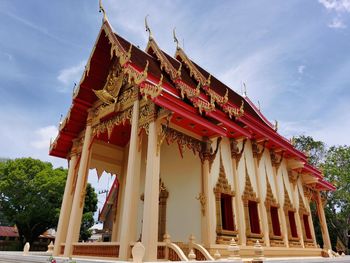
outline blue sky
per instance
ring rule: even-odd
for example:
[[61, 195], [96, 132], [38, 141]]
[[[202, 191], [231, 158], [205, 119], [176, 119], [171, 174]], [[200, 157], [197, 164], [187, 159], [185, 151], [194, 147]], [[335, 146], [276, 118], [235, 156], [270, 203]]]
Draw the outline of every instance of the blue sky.
[[[184, 50], [194, 60], [238, 92], [242, 92], [242, 82], [246, 83], [248, 96], [257, 104], [268, 119], [279, 121], [279, 131], [288, 138], [294, 135], [310, 135], [329, 144], [350, 144], [350, 33], [350, 0], [341, 0], [239, 1], [168, 0], [137, 1], [103, 0], [113, 30], [142, 48], [146, 47], [148, 37], [144, 29], [144, 17], [149, 14], [149, 24], [160, 47], [172, 55], [176, 51], [171, 32], [175, 26], [178, 37], [184, 45]], [[74, 83], [79, 83], [82, 71], [92, 49], [102, 22], [102, 16], [98, 11], [98, 1], [74, 0], [47, 1], [37, 0], [1, 0], [0, 8], [0, 157], [14, 157], [31, 156], [50, 161], [56, 165], [67, 165], [64, 160], [47, 156], [50, 137], [54, 137], [61, 114], [65, 115], [70, 105]]]

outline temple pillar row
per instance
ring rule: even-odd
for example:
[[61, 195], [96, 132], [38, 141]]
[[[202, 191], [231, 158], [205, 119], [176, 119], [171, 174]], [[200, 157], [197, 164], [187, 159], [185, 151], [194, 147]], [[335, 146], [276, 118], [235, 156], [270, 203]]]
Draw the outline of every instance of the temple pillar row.
[[160, 162], [160, 154], [158, 142], [158, 136], [160, 128], [160, 120], [153, 120], [149, 125], [146, 171], [145, 180], [144, 208], [143, 211], [142, 238], [142, 243], [145, 247], [144, 261], [157, 261], [158, 228], [159, 198], [159, 184]]
[[321, 196], [320, 191], [316, 191], [316, 200], [317, 208], [319, 219], [320, 224], [322, 233], [322, 235], [324, 246], [323, 248], [329, 250], [327, 249], [332, 249], [327, 225], [326, 220], [324, 209], [324, 207]]
[[126, 166], [125, 181], [125, 185], [123, 203], [123, 211], [121, 216], [120, 229], [120, 243], [119, 258], [123, 260], [128, 260], [129, 256], [130, 248], [130, 242], [135, 241], [136, 235], [137, 205], [139, 195], [140, 179], [141, 155], [141, 151], [138, 151], [138, 133], [139, 111], [139, 100], [136, 100], [133, 105], [132, 119], [131, 124], [131, 133], [128, 156], [128, 161]]
[[78, 157], [76, 152], [72, 150], [71, 156], [69, 162], [69, 168], [63, 197], [57, 229], [57, 234], [55, 240], [55, 244], [53, 254], [53, 256], [58, 256], [61, 251], [61, 243], [65, 243], [67, 234], [69, 220], [71, 212], [74, 193], [74, 181], [76, 173], [76, 166], [78, 162]]
[[89, 167], [90, 155], [90, 148], [92, 137], [92, 124], [90, 114], [89, 114], [88, 118], [85, 132], [81, 158], [77, 177], [72, 206], [67, 232], [67, 237], [65, 243], [64, 256], [68, 257], [72, 255], [73, 249], [73, 243], [78, 241], [82, 218], [83, 209], [84, 205], [85, 192]]

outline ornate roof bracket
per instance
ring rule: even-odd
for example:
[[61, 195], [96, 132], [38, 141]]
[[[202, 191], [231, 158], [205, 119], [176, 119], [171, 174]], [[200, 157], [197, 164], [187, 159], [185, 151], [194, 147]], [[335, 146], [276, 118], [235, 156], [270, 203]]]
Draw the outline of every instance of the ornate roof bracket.
[[217, 140], [216, 149], [213, 151], [210, 145], [210, 142], [206, 142], [206, 143], [203, 147], [199, 155], [202, 162], [202, 163], [206, 160], [210, 161], [209, 162], [209, 171], [211, 171], [211, 169], [213, 162], [215, 159], [221, 143], [222, 139], [222, 137], [218, 137]]
[[211, 103], [216, 103], [222, 106], [228, 102], [228, 90], [227, 88], [224, 96], [221, 96], [217, 93], [211, 89], [207, 86], [207, 88], [204, 87], [204, 89], [210, 97], [211, 101]]
[[200, 114], [202, 114], [204, 110], [204, 112], [210, 112], [214, 110], [215, 110], [215, 104], [213, 104], [209, 102], [204, 100], [197, 97], [197, 98], [192, 99], [192, 104], [193, 102], [194, 107], [198, 108]]
[[247, 139], [245, 138], [243, 141], [242, 147], [241, 150], [239, 150], [238, 145], [238, 143], [236, 139], [232, 138], [230, 138], [230, 142], [231, 156], [233, 158], [236, 160], [236, 167], [237, 169], [240, 160], [243, 154]]
[[274, 150], [275, 149], [271, 149], [270, 154], [272, 165], [278, 170], [283, 160], [284, 152], [283, 150], [282, 152], [279, 160], [277, 160], [277, 156]]
[[160, 95], [162, 91], [162, 88], [163, 76], [162, 74], [158, 84], [156, 85], [151, 84], [147, 82], [148, 83], [141, 84], [140, 92], [143, 96], [143, 98], [147, 101], [149, 96], [152, 100], [154, 99]]
[[141, 84], [141, 83], [147, 79], [148, 73], [148, 69], [149, 61], [147, 60], [144, 70], [141, 72], [137, 71], [135, 68], [130, 65], [126, 66], [128, 67], [123, 68], [123, 72], [128, 76], [128, 84], [132, 84], [132, 82], [137, 85]]
[[253, 154], [254, 158], [257, 158], [258, 164], [259, 165], [261, 159], [266, 147], [267, 140], [264, 140], [262, 149], [260, 151], [259, 149], [258, 142], [257, 144], [256, 140], [252, 140], [252, 146]]
[[185, 98], [185, 96], [189, 99], [197, 98], [200, 94], [200, 84], [198, 84], [196, 89], [194, 89], [189, 86], [183, 82], [182, 81], [178, 81], [176, 84], [176, 87], [180, 89], [181, 97], [184, 98]]
[[224, 104], [222, 107], [224, 112], [228, 114], [230, 119], [232, 119], [232, 117], [239, 118], [243, 116], [244, 114], [244, 101], [242, 100], [240, 108], [230, 106], [229, 104]]
[[190, 71], [190, 76], [195, 78], [202, 86], [206, 86], [208, 83], [207, 79], [206, 79], [192, 62], [187, 56], [183, 50], [179, 47], [176, 52], [175, 57], [179, 56], [185, 64], [186, 66]]

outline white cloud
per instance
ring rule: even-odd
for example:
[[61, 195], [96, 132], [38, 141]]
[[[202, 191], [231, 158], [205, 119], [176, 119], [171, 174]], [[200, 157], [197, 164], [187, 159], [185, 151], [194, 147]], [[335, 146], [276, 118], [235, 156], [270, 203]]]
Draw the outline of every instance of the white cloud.
[[336, 17], [335, 17], [329, 25], [328, 23], [328, 27], [332, 28], [343, 29], [347, 27], [340, 18]]
[[85, 67], [86, 61], [82, 61], [77, 65], [62, 69], [59, 73], [58, 77], [56, 78], [65, 86], [63, 90], [63, 91], [67, 91], [68, 87], [73, 85], [74, 82], [79, 82]]
[[51, 125], [50, 126], [44, 127], [41, 128], [35, 131], [37, 138], [35, 141], [31, 142], [31, 144], [34, 148], [39, 149], [48, 149], [50, 144], [50, 139], [54, 139], [57, 136], [58, 132], [57, 128], [55, 126]]
[[305, 70], [306, 66], [304, 65], [299, 65], [297, 71], [298, 69], [298, 73], [300, 74], [303, 74]]
[[350, 0], [319, 0], [319, 4], [320, 2], [325, 8], [329, 10], [333, 10], [337, 12], [349, 12], [350, 14]]

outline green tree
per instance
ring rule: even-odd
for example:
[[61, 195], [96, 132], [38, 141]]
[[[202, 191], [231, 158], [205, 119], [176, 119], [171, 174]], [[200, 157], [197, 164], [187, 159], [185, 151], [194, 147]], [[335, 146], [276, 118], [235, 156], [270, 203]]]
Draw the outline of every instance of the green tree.
[[82, 225], [81, 223], [80, 234], [80, 240], [86, 241], [91, 237], [92, 233], [90, 229], [93, 225], [94, 225], [95, 221], [93, 216], [97, 209], [97, 205], [98, 199], [97, 195], [94, 190], [94, 189], [89, 182], [87, 185], [86, 191], [85, 202], [83, 210]]
[[3, 214], [10, 222], [14, 222], [17, 226], [21, 242], [28, 242], [32, 243], [34, 239], [48, 229], [56, 226], [59, 214], [59, 210], [62, 198], [67, 171], [62, 168], [54, 169], [50, 163], [30, 158], [21, 158], [0, 163], [0, 204]]
[[[327, 199], [326, 214], [329, 224], [330, 232], [336, 232], [338, 237], [347, 245], [347, 234], [350, 229], [349, 223], [350, 215], [350, 146], [333, 146], [329, 148], [325, 157], [325, 161], [321, 164], [325, 177], [337, 187], [336, 191], [327, 193]], [[333, 237], [332, 247], [335, 238]]]
[[[3, 216], [7, 220], [16, 224], [22, 245], [26, 242], [32, 243], [34, 239], [47, 230], [57, 226], [60, 210], [67, 174], [67, 170], [62, 168], [53, 169], [52, 164], [31, 158], [19, 158], [21, 159], [9, 160], [5, 162], [0, 162], [0, 205]], [[82, 225], [81, 230], [81, 239], [85, 240], [91, 236], [91, 234], [88, 229], [94, 224], [93, 215], [97, 208], [97, 196], [92, 186], [87, 184], [85, 204], [84, 204]]]
[[[309, 162], [323, 171], [325, 178], [336, 186], [337, 190], [333, 192], [327, 192], [327, 204], [325, 208], [325, 212], [328, 228], [333, 249], [335, 250], [337, 238], [340, 238], [344, 244], [347, 244], [347, 231], [349, 231], [350, 207], [350, 146], [333, 146], [328, 149], [322, 141], [315, 141], [311, 136], [300, 136], [295, 138], [294, 137], [295, 147], [300, 150], [309, 154]], [[311, 206], [317, 242], [322, 246], [324, 246], [315, 204]]]

